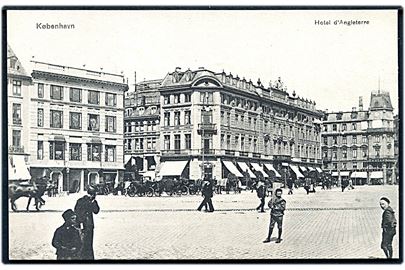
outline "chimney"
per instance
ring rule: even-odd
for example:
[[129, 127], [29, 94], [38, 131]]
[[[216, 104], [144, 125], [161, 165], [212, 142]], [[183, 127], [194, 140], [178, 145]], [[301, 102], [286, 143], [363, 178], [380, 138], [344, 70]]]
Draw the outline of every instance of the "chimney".
[[362, 111], [363, 109], [363, 98], [361, 95], [359, 98], [359, 111]]
[[356, 107], [352, 107], [352, 112], [356, 112]]
[[206, 68], [202, 67], [197, 68], [200, 70], [204, 70]]
[[175, 72], [180, 72], [181, 70], [181, 68], [180, 67], [176, 67], [175, 70]]

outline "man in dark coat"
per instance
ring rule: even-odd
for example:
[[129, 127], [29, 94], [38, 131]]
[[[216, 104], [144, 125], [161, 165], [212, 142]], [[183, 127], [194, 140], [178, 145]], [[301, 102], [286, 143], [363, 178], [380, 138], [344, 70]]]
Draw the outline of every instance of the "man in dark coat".
[[202, 185], [202, 194], [204, 198], [203, 200], [197, 209], [199, 211], [201, 211], [202, 207], [208, 205], [208, 212], [214, 212], [214, 208], [212, 203], [213, 191], [213, 187], [212, 182], [208, 180], [204, 180], [203, 184]]
[[82, 258], [84, 260], [94, 260], [93, 242], [94, 230], [94, 226], [93, 213], [98, 214], [100, 210], [99, 206], [96, 200], [95, 201], [96, 196], [96, 192], [95, 188], [88, 186], [88, 194], [79, 199], [78, 200], [75, 207], [75, 211], [78, 217], [78, 221], [81, 226], [83, 230], [84, 237], [83, 241]]
[[284, 212], [286, 208], [286, 201], [281, 197], [282, 193], [282, 190], [278, 188], [275, 192], [275, 197], [270, 200], [268, 204], [270, 209], [271, 209], [270, 220], [270, 224], [269, 228], [268, 237], [262, 243], [266, 243], [270, 242], [272, 233], [275, 225], [275, 223], [277, 223], [278, 229], [278, 238], [275, 243], [279, 243], [283, 240], [281, 239], [282, 233], [282, 227]]
[[260, 200], [260, 203], [259, 206], [255, 209], [258, 210], [260, 209], [261, 214], [262, 213], [266, 212], [264, 211], [265, 199], [266, 195], [264, 182], [261, 180], [260, 180], [257, 185], [256, 188], [257, 195]]
[[52, 241], [52, 246], [56, 248], [57, 260], [76, 260], [81, 259], [80, 255], [82, 247], [82, 238], [80, 229], [77, 225], [76, 214], [71, 209], [67, 209], [62, 215], [65, 221], [63, 225], [56, 229]]
[[287, 186], [289, 190], [288, 193], [288, 195], [292, 195], [293, 193], [293, 185], [294, 183], [292, 178], [290, 177], [288, 177], [287, 180]]
[[382, 197], [380, 200], [380, 207], [384, 210], [382, 216], [382, 222], [381, 226], [383, 231], [382, 234], [382, 238], [381, 247], [383, 250], [387, 258], [391, 259], [393, 255], [392, 241], [396, 233], [396, 229], [397, 221], [395, 217], [395, 213], [394, 211], [390, 206], [390, 201], [387, 197]]

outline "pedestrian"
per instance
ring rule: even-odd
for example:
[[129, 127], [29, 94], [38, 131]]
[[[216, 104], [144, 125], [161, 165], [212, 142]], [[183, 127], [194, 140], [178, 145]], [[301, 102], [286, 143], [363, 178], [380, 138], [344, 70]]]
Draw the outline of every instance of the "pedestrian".
[[311, 178], [308, 176], [306, 176], [305, 179], [304, 189], [306, 190], [308, 196], [309, 192], [310, 194], [311, 182]]
[[396, 233], [396, 229], [397, 221], [395, 217], [395, 213], [393, 209], [391, 208], [389, 199], [383, 196], [380, 200], [380, 207], [384, 210], [382, 216], [382, 222], [381, 226], [383, 231], [382, 234], [382, 238], [381, 247], [383, 250], [387, 258], [391, 259], [393, 255], [392, 241]]
[[83, 232], [83, 239], [82, 260], [94, 260], [93, 240], [94, 234], [94, 223], [93, 214], [99, 214], [100, 208], [96, 200], [95, 201], [96, 195], [96, 189], [90, 186], [89, 186], [87, 191], [88, 195], [83, 196], [82, 198], [78, 199], [74, 209], [77, 215], [79, 223]]
[[348, 180], [347, 179], [343, 179], [341, 185], [342, 191], [343, 193], [345, 189], [348, 185]]
[[268, 205], [271, 210], [270, 215], [270, 222], [268, 236], [263, 242], [263, 243], [267, 243], [271, 241], [271, 237], [275, 224], [276, 223], [277, 223], [278, 231], [278, 237], [275, 243], [279, 243], [283, 240], [281, 239], [282, 233], [282, 227], [284, 212], [286, 208], [286, 201], [281, 197], [282, 193], [282, 189], [278, 188], [275, 192], [275, 198], [273, 198], [269, 201]]
[[290, 176], [287, 180], [287, 186], [289, 190], [288, 193], [288, 195], [292, 195], [293, 193], [293, 180]]
[[203, 200], [197, 209], [198, 211], [202, 211], [201, 210], [204, 205], [206, 207], [206, 211], [210, 212], [214, 212], [214, 208], [212, 202], [213, 193], [213, 189], [212, 182], [206, 179], [207, 180], [204, 180], [202, 187], [202, 194], [204, 198]]
[[80, 255], [82, 247], [82, 238], [81, 231], [77, 223], [77, 216], [72, 209], [68, 209], [61, 215], [65, 221], [63, 225], [56, 229], [52, 241], [52, 246], [56, 248], [57, 260], [76, 260], [81, 259]]
[[264, 213], [265, 199], [266, 195], [264, 182], [262, 180], [258, 180], [260, 181], [257, 183], [256, 189], [257, 195], [260, 200], [260, 204], [259, 205], [256, 209], [257, 210], [261, 209], [260, 210], [261, 213]]

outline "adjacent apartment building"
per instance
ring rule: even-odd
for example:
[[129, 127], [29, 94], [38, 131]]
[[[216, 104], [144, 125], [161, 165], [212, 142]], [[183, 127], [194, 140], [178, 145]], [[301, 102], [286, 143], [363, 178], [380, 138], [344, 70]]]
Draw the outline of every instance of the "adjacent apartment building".
[[362, 98], [359, 99], [359, 108], [353, 107], [351, 111], [326, 113], [324, 117], [322, 137], [322, 149], [324, 165], [323, 169], [329, 171], [340, 182], [344, 177], [353, 179], [355, 184], [373, 184], [396, 183], [396, 172], [395, 167], [397, 159], [394, 154], [395, 142], [394, 143], [395, 135], [393, 109], [389, 94], [388, 92], [381, 91], [371, 92], [370, 104], [368, 109], [364, 109]]
[[89, 184], [96, 184], [102, 182], [114, 182], [119, 181], [123, 174], [124, 154], [123, 134], [124, 120], [124, 93], [128, 87], [122, 74], [113, 74], [102, 71], [96, 71], [41, 62], [32, 61], [33, 68], [32, 75], [33, 84], [29, 93], [30, 111], [26, 120], [30, 127], [29, 146], [31, 159], [30, 170], [32, 177], [48, 176], [57, 184], [59, 193], [84, 191]]
[[7, 43], [7, 80], [8, 116], [8, 163], [9, 181], [28, 181], [31, 177], [28, 169], [30, 160], [29, 147], [29, 142], [30, 134], [29, 121], [30, 117], [29, 113], [29, 93], [31, 88], [32, 82], [30, 75], [25, 70], [18, 58]]
[[[145, 96], [144, 104], [131, 106], [132, 115], [125, 118], [127, 122], [134, 122], [134, 111], [137, 122], [136, 133], [139, 141], [135, 143], [135, 151], [126, 151], [128, 155], [141, 158], [147, 153], [147, 148], [156, 153], [154, 161], [144, 161], [147, 165], [144, 170], [150, 170], [150, 164], [155, 165], [154, 173], [159, 177], [172, 176], [199, 179], [208, 176], [218, 179], [227, 177], [230, 172], [241, 178], [246, 173], [252, 178], [256, 178], [254, 171], [260, 171], [265, 177], [272, 172], [278, 177], [285, 178], [291, 175], [296, 178], [303, 178], [302, 171], [313, 170], [321, 171], [320, 121], [323, 114], [315, 108], [315, 102], [298, 96], [294, 92], [289, 94], [280, 79], [265, 88], [259, 80], [255, 85], [249, 80], [221, 72], [217, 73], [203, 68], [194, 71], [177, 68], [174, 72], [170, 72], [161, 81], [153, 81], [146, 94], [153, 95], [153, 101], [150, 107]], [[155, 128], [150, 129], [149, 114], [144, 113], [149, 109], [153, 114], [153, 123], [157, 124]], [[148, 144], [149, 134], [153, 134], [156, 144]], [[127, 129], [125, 136], [128, 143], [132, 135]]]

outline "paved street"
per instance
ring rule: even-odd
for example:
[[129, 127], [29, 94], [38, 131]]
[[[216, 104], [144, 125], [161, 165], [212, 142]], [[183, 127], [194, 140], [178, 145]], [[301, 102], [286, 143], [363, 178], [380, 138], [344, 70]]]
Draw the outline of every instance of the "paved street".
[[[381, 234], [380, 224], [382, 211], [378, 204], [380, 196], [386, 196], [391, 199], [394, 210], [398, 210], [398, 186], [364, 186], [343, 193], [337, 189], [325, 191], [320, 190], [315, 194], [306, 195], [303, 189], [297, 190], [294, 195], [283, 195], [287, 201], [287, 209], [284, 221], [283, 240], [279, 245], [273, 242], [263, 245], [262, 241], [266, 238], [269, 221], [269, 213], [258, 213], [253, 209], [259, 204], [255, 193], [229, 194], [215, 195], [213, 201], [217, 211], [213, 213], [199, 212], [195, 210], [201, 200], [201, 196], [134, 198], [119, 196], [98, 196], [97, 199], [102, 210], [95, 218], [95, 255], [97, 259], [272, 259], [295, 258], [385, 258], [380, 248]], [[62, 210], [73, 208], [78, 195], [44, 199], [48, 201], [41, 212], [10, 212], [10, 259], [55, 259], [55, 251], [50, 243], [55, 229], [62, 224]], [[398, 258], [398, 234], [394, 239], [394, 257]], [[18, 209], [24, 210], [27, 199], [22, 199], [17, 202]], [[273, 233], [274, 238], [277, 234], [277, 228]]]

